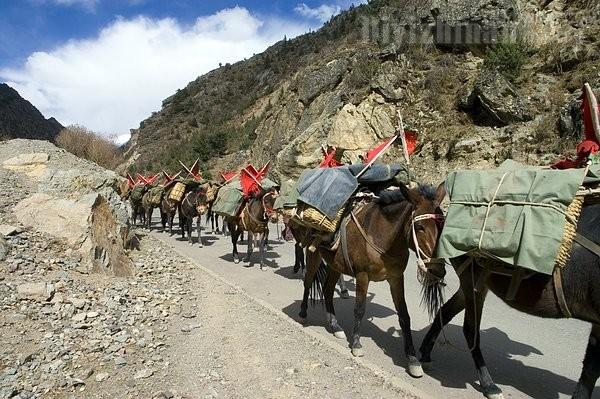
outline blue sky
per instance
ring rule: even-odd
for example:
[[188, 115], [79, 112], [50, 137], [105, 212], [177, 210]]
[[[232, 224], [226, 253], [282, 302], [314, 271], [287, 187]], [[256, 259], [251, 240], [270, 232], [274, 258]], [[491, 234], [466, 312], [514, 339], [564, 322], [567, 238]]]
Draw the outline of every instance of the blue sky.
[[54, 116], [64, 124], [81, 124], [106, 135], [124, 135], [152, 112], [160, 108], [161, 100], [196, 77], [216, 67], [219, 62], [234, 62], [261, 51], [284, 36], [293, 37], [318, 27], [333, 14], [365, 0], [286, 0], [264, 1], [254, 0], [222, 1], [190, 0], [1, 0], [0, 5], [0, 80], [14, 87], [47, 116]]

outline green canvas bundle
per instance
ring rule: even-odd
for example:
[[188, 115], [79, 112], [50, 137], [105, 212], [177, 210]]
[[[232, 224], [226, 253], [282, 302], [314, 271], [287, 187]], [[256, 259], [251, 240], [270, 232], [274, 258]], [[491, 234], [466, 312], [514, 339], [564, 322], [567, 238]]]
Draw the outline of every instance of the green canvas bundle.
[[146, 187], [142, 185], [136, 185], [133, 189], [131, 193], [131, 199], [136, 202], [140, 202], [146, 190]]
[[585, 169], [555, 170], [525, 166], [512, 161], [507, 161], [496, 170], [491, 171], [469, 170], [452, 172], [446, 182], [450, 203], [443, 231], [438, 245], [437, 256], [444, 258], [453, 258], [467, 254], [478, 254], [500, 260], [512, 266], [521, 267], [546, 274], [552, 274], [563, 238], [567, 221], [565, 213], [583, 182], [585, 177]]
[[297, 204], [299, 193], [297, 189], [297, 182], [293, 180], [287, 180], [281, 183], [281, 189], [278, 197], [275, 202], [274, 209], [287, 209], [296, 208]]
[[212, 207], [212, 211], [219, 215], [226, 216], [237, 216], [243, 201], [243, 195], [241, 191], [235, 187], [228, 184], [222, 187], [219, 191], [215, 201]]

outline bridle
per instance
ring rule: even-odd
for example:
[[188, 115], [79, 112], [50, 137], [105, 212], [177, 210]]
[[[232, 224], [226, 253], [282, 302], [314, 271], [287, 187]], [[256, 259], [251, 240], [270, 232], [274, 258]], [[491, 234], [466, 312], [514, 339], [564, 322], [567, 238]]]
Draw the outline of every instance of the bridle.
[[263, 195], [262, 199], [261, 199], [264, 211], [267, 218], [268, 219], [272, 217], [272, 215], [276, 213], [276, 211], [271, 207], [267, 206], [266, 202], [265, 204], [265, 199], [269, 196], [275, 196], [277, 192], [273, 191], [270, 191]]
[[424, 214], [415, 216], [413, 211], [412, 218], [411, 229], [413, 242], [417, 259], [417, 266], [421, 272], [427, 273], [428, 271], [427, 265], [432, 264], [444, 264], [444, 258], [433, 258], [427, 255], [421, 248], [418, 241], [415, 227], [415, 223], [420, 221], [427, 220], [434, 220], [438, 225], [443, 224], [445, 219], [443, 215], [432, 213], [428, 214]]

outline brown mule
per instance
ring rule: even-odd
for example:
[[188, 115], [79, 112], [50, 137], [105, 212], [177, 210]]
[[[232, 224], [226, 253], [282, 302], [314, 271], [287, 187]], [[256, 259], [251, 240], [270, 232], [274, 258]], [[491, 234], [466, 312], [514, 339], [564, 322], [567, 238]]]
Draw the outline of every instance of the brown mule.
[[363, 356], [360, 340], [360, 325], [365, 313], [368, 287], [371, 281], [388, 281], [404, 338], [404, 350], [408, 360], [408, 373], [414, 377], [421, 377], [423, 373], [413, 344], [410, 320], [404, 293], [404, 274], [409, 258], [409, 248], [416, 252], [422, 274], [429, 276], [430, 282], [424, 289], [424, 301], [433, 308], [441, 298], [441, 283], [445, 274], [443, 266], [439, 266], [439, 260], [433, 258], [441, 227], [439, 222], [444, 219], [439, 206], [445, 195], [445, 190], [443, 184], [436, 188], [423, 185], [413, 189], [402, 186], [399, 190], [382, 192], [377, 202], [368, 203], [352, 210], [345, 231], [341, 233], [341, 243], [333, 250], [322, 247], [317, 251], [307, 251], [307, 271], [304, 282], [304, 295], [299, 316], [302, 320], [306, 319], [310, 290], [322, 259], [324, 259], [329, 269], [323, 292], [329, 325], [336, 337], [344, 337], [343, 330], [336, 321], [332, 298], [335, 285], [341, 273], [356, 278], [356, 299], [354, 313], [355, 317], [351, 347], [354, 356]]
[[276, 188], [270, 190], [261, 192], [259, 195], [251, 197], [245, 202], [238, 217], [227, 217], [226, 219], [233, 246], [233, 259], [235, 264], [239, 263], [239, 256], [237, 248], [237, 242], [239, 237], [244, 231], [248, 231], [248, 251], [244, 261], [250, 262], [251, 255], [253, 250], [253, 243], [256, 239], [259, 249], [260, 269], [265, 271], [264, 258], [264, 251], [267, 243], [269, 230], [268, 225], [269, 221], [273, 223], [277, 222], [278, 216], [273, 207], [278, 194]]

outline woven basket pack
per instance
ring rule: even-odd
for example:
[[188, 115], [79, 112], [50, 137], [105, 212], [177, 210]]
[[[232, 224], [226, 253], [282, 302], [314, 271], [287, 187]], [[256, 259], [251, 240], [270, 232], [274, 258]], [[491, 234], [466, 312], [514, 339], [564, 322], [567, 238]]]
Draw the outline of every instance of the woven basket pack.
[[299, 203], [297, 212], [297, 216], [300, 220], [300, 222], [306, 226], [322, 232], [332, 233], [336, 231], [342, 218], [344, 208], [340, 209], [334, 219], [331, 219], [312, 206]]
[[186, 187], [185, 184], [181, 183], [182, 182], [177, 182], [171, 191], [169, 195], [169, 199], [177, 202], [181, 202], [183, 198], [185, 191]]

